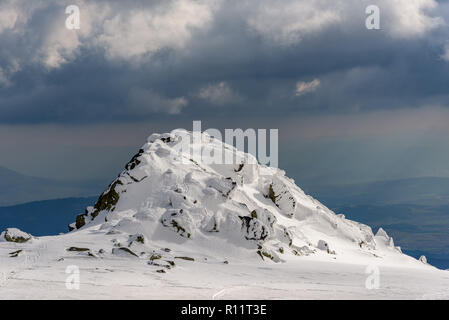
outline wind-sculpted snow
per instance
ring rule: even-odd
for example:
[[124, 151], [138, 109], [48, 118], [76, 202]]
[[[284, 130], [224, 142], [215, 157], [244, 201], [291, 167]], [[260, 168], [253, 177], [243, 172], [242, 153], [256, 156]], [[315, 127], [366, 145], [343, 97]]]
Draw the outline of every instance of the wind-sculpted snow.
[[[153, 134], [126, 166], [124, 171], [112, 182], [94, 205], [78, 216], [75, 223], [70, 225], [70, 230], [87, 228], [100, 225], [100, 229], [121, 233], [141, 232], [150, 243], [155, 236], [170, 239], [178, 237], [185, 239], [185, 246], [197, 247], [206, 240], [209, 247], [213, 247], [215, 242], [226, 241], [237, 250], [242, 247], [254, 249], [255, 256], [261, 248], [267, 252], [271, 251], [283, 255], [307, 255], [323, 252], [337, 256], [344, 255], [348, 247], [375, 256], [376, 242], [370, 227], [346, 219], [341, 215], [336, 215], [322, 204], [306, 194], [281, 170], [259, 165], [253, 156], [239, 151], [204, 133], [199, 144], [191, 143], [187, 151], [200, 150], [204, 161], [196, 161], [190, 153], [178, 147], [187, 138], [192, 141], [192, 134], [184, 131], [174, 131], [169, 134]], [[235, 160], [234, 164], [213, 163], [212, 158], [217, 150], [223, 152], [223, 158], [232, 153]], [[329, 249], [322, 251], [323, 243], [329, 244]], [[278, 262], [282, 259], [272, 258]]]

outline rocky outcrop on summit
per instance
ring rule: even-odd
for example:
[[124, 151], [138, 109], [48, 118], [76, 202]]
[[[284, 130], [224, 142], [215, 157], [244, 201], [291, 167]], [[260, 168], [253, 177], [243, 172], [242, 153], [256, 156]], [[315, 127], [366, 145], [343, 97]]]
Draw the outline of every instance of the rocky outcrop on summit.
[[[153, 134], [99, 198], [95, 204], [77, 217], [69, 227], [71, 231], [94, 226], [111, 234], [125, 234], [129, 237], [138, 233], [146, 243], [132, 242], [129, 246], [137, 246], [144, 252], [155, 238], [178, 242], [184, 241], [186, 246], [217, 246], [224, 245], [251, 249], [262, 258], [280, 262], [283, 255], [299, 256], [314, 254], [327, 254], [338, 258], [348, 247], [373, 255], [379, 241], [396, 250], [390, 239], [380, 234], [375, 238], [369, 226], [348, 220], [344, 216], [335, 214], [318, 201], [307, 195], [281, 170], [260, 165], [253, 156], [239, 151], [203, 133], [200, 142], [190, 144], [188, 151], [177, 148], [184, 138], [192, 138], [192, 133], [176, 130], [168, 134]], [[236, 161], [232, 164], [217, 164], [210, 160], [216, 150], [226, 153], [232, 153]], [[202, 162], [192, 156], [190, 150], [200, 150], [203, 157]]]

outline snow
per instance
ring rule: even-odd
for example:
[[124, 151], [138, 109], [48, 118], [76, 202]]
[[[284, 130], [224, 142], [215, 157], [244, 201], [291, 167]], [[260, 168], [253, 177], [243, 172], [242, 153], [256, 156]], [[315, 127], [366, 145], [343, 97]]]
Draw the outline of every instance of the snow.
[[0, 234], [0, 242], [6, 242], [4, 241], [15, 242], [24, 242], [29, 241], [32, 237], [31, 235], [16, 228], [9, 228]]
[[421, 257], [420, 255], [419, 261], [425, 264], [427, 264], [427, 260], [426, 256], [422, 255]]
[[[335, 214], [318, 201], [307, 195], [281, 170], [256, 164], [252, 157], [205, 134], [201, 134], [201, 142], [191, 145], [191, 149], [202, 150], [211, 157], [215, 156], [211, 150], [235, 154], [237, 161], [233, 164], [218, 164], [198, 161], [187, 152], [177, 148], [182, 138], [192, 136], [189, 132], [174, 131], [168, 134], [153, 134], [117, 178], [106, 190], [95, 205], [86, 209], [70, 227], [74, 230], [64, 235], [35, 238], [24, 243], [0, 242], [0, 298], [66, 298], [212, 299], [219, 293], [220, 298], [276, 299], [391, 298], [449, 298], [449, 274], [402, 253], [382, 228], [374, 235], [369, 227]], [[80, 282], [79, 290], [66, 289], [67, 269], [70, 265], [79, 268]], [[373, 267], [379, 270], [380, 288], [369, 288], [366, 282]], [[72, 247], [89, 249], [84, 251], [67, 249]]]

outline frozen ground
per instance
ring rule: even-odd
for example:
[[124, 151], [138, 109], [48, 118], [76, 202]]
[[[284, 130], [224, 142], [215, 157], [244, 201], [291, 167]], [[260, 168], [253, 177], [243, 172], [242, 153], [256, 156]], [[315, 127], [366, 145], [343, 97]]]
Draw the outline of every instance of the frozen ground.
[[[281, 170], [260, 165], [252, 157], [203, 134], [186, 149], [178, 148], [184, 137], [192, 138], [190, 133], [175, 131], [169, 134], [153, 135], [126, 166], [124, 171], [112, 182], [94, 205], [78, 216], [67, 234], [37, 238], [17, 229], [8, 229], [0, 235], [0, 298], [5, 299], [306, 299], [449, 299], [449, 272], [440, 270], [403, 254], [391, 238], [381, 229], [374, 235], [371, 228], [336, 214], [318, 201], [307, 195]], [[207, 162], [192, 155], [191, 150], [199, 150], [207, 156], [231, 153], [236, 156], [236, 163], [227, 165]]]
[[[73, 235], [54, 237], [45, 237], [28, 244], [2, 243], [0, 247], [0, 299], [256, 299], [449, 299], [449, 272], [423, 265], [401, 267], [401, 261], [395, 266], [379, 262], [379, 288], [369, 290], [366, 286], [367, 278], [373, 275], [371, 268], [367, 274], [367, 264], [350, 264], [312, 257], [300, 257], [284, 263], [262, 262], [256, 259], [230, 259], [224, 256], [220, 260], [216, 257], [182, 252], [187, 256], [193, 256], [195, 261], [174, 259], [176, 266], [165, 273], [156, 272], [159, 268], [148, 264], [148, 258], [105, 255], [105, 257], [92, 257], [82, 252], [71, 252], [65, 250], [75, 243], [79, 246], [98, 249], [103, 246], [97, 241], [103, 237], [93, 232], [83, 241], [75, 239]], [[79, 290], [66, 288], [66, 280], [71, 275], [66, 273], [67, 266], [78, 265], [80, 272], [80, 283]], [[24, 250], [16, 257], [9, 257], [9, 253], [20, 249]]]

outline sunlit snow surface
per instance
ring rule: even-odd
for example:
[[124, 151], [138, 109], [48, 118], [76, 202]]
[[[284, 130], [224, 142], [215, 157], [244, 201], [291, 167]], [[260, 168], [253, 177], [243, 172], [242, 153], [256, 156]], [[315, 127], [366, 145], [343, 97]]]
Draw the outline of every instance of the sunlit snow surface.
[[[79, 229], [64, 235], [34, 238], [24, 243], [17, 243], [0, 240], [0, 299], [105, 299], [109, 298], [124, 299], [333, 299], [449, 299], [449, 272], [440, 270], [402, 254], [391, 238], [382, 229], [374, 235], [369, 227], [335, 214], [318, 201], [307, 195], [279, 170], [247, 162], [252, 158], [237, 151], [237, 163], [232, 165], [205, 164], [192, 159], [190, 154], [176, 149], [182, 132], [176, 131], [170, 134], [152, 135], [137, 156], [137, 160], [119, 175], [113, 188], [120, 198], [107, 209], [96, 211], [91, 206], [83, 218], [86, 224]], [[201, 141], [192, 146], [197, 149], [236, 151], [207, 135], [201, 135]], [[74, 266], [79, 269], [80, 286], [78, 290], [66, 288], [66, 280], [73, 276]], [[370, 280], [377, 276], [378, 269], [379, 288], [372, 288]]]

